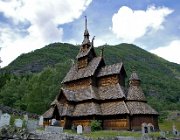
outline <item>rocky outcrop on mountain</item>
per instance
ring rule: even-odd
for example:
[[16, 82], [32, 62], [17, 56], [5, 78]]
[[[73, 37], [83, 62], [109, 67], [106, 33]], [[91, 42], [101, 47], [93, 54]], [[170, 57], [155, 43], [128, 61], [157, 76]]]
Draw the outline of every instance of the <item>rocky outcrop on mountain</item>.
[[37, 118], [35, 119], [39, 118], [39, 115], [32, 113], [30, 113], [26, 111], [16, 109], [6, 106], [5, 106], [1, 104], [0, 105], [0, 111], [1, 109], [2, 113], [6, 113], [11, 114], [18, 116], [28, 115], [29, 118]]

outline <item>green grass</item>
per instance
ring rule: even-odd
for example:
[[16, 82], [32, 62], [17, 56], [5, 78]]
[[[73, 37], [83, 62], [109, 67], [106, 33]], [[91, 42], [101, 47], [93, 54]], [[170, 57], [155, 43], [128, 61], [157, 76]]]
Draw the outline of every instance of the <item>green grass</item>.
[[140, 132], [136, 132], [124, 131], [120, 131], [106, 130], [100, 130], [102, 131], [98, 131], [92, 132], [88, 134], [82, 134], [85, 136], [90, 137], [95, 139], [99, 137], [103, 137], [107, 138], [110, 137], [108, 138], [119, 136], [125, 136], [140, 137], [141, 135], [141, 133]]
[[[97, 140], [99, 138], [111, 138], [119, 136], [130, 137], [140, 138], [142, 136], [141, 131], [132, 132], [130, 131], [123, 131], [107, 130], [100, 130], [102, 131], [97, 131], [89, 133], [85, 134], [87, 133], [83, 133], [82, 136], [88, 137], [94, 139], [92, 140]], [[152, 132], [147, 135], [151, 136], [152, 138], [156, 138], [160, 137], [160, 132]], [[76, 135], [78, 134], [74, 131], [70, 130], [65, 130], [63, 131], [70, 134], [74, 134]], [[174, 138], [175, 136], [171, 133], [167, 134], [169, 135], [166, 134], [166, 137], [169, 138]]]
[[[127, 136], [136, 137], [140, 137], [142, 136], [141, 131], [132, 132], [130, 131], [123, 131], [107, 130], [100, 130], [102, 131], [97, 131], [89, 133], [85, 133], [81, 135], [95, 139], [98, 139], [100, 137], [110, 138], [118, 136]], [[160, 130], [163, 131], [167, 131], [172, 132], [172, 125], [174, 124], [176, 125], [176, 129], [180, 131], [180, 122], [175, 120], [173, 121], [164, 121], [163, 123], [159, 123]], [[150, 135], [149, 136], [153, 137], [154, 138], [160, 137], [160, 132], [152, 132], [148, 134]], [[77, 134], [76, 131], [68, 130], [64, 130], [64, 132], [71, 134]], [[167, 134], [166, 137], [170, 138], [174, 137], [171, 132], [168, 136]]]
[[180, 121], [174, 121], [176, 120], [172, 121], [174, 120], [170, 121], [164, 121], [163, 123], [159, 123], [159, 126], [160, 130], [165, 131], [172, 131], [172, 129], [173, 123], [176, 127], [176, 129], [180, 131]]
[[[99, 138], [100, 137], [110, 138], [118, 136], [126, 136], [139, 137], [141, 136], [141, 132], [135, 132], [127, 131], [123, 131], [107, 130], [100, 130], [102, 131], [97, 131], [89, 133], [84, 133], [81, 135], [95, 139]], [[74, 131], [70, 130], [64, 130], [64, 132], [71, 134], [78, 134]]]

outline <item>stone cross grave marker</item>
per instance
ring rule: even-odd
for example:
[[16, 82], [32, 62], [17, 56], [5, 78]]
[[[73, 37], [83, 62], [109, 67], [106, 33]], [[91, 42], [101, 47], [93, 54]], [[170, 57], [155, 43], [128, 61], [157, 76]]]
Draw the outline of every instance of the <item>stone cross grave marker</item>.
[[44, 120], [43, 116], [40, 116], [39, 121], [39, 125], [42, 126], [43, 126], [43, 122]]
[[28, 132], [31, 132], [36, 130], [38, 122], [37, 120], [28, 120], [27, 124], [27, 128]]
[[77, 134], [82, 134], [82, 127], [83, 126], [79, 125], [77, 127]]
[[63, 127], [50, 126], [46, 126], [45, 129], [46, 132], [54, 133], [58, 134], [63, 133]]
[[23, 124], [23, 121], [20, 119], [15, 119], [14, 125], [17, 127], [21, 128]]
[[9, 125], [11, 116], [8, 114], [6, 113], [1, 115], [0, 123], [0, 127], [4, 126], [5, 125]]

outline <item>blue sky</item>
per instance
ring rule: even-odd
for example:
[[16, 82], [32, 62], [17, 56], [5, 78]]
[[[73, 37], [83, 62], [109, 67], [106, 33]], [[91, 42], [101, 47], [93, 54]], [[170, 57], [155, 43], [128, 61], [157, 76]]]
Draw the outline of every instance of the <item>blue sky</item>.
[[0, 48], [1, 46], [0, 56], [2, 60], [1, 66], [3, 67], [7, 65], [20, 55], [43, 47], [48, 44], [56, 42], [65, 42], [75, 44], [81, 44], [83, 39], [84, 23], [84, 16], [87, 15], [88, 19], [88, 27], [91, 37], [96, 36], [95, 41], [95, 46], [103, 45], [105, 43], [113, 45], [123, 43], [132, 43], [148, 51], [160, 56], [169, 61], [180, 64], [180, 19], [180, 0], [65, 0], [22, 0], [0, 0]]

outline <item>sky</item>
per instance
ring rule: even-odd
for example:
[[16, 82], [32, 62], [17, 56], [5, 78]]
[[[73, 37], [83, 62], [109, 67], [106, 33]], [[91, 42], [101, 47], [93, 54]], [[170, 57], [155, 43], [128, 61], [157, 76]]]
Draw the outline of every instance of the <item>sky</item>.
[[83, 40], [84, 24], [84, 16], [87, 16], [88, 20], [88, 29], [91, 37], [96, 36], [94, 41], [95, 47], [106, 44], [113, 45], [124, 43], [134, 44], [171, 62], [180, 64], [180, 0], [0, 0], [0, 55], [2, 62], [0, 66], [5, 67], [20, 55], [26, 53], [39, 49], [51, 43], [58, 42], [64, 42], [74, 44], [81, 44]]

